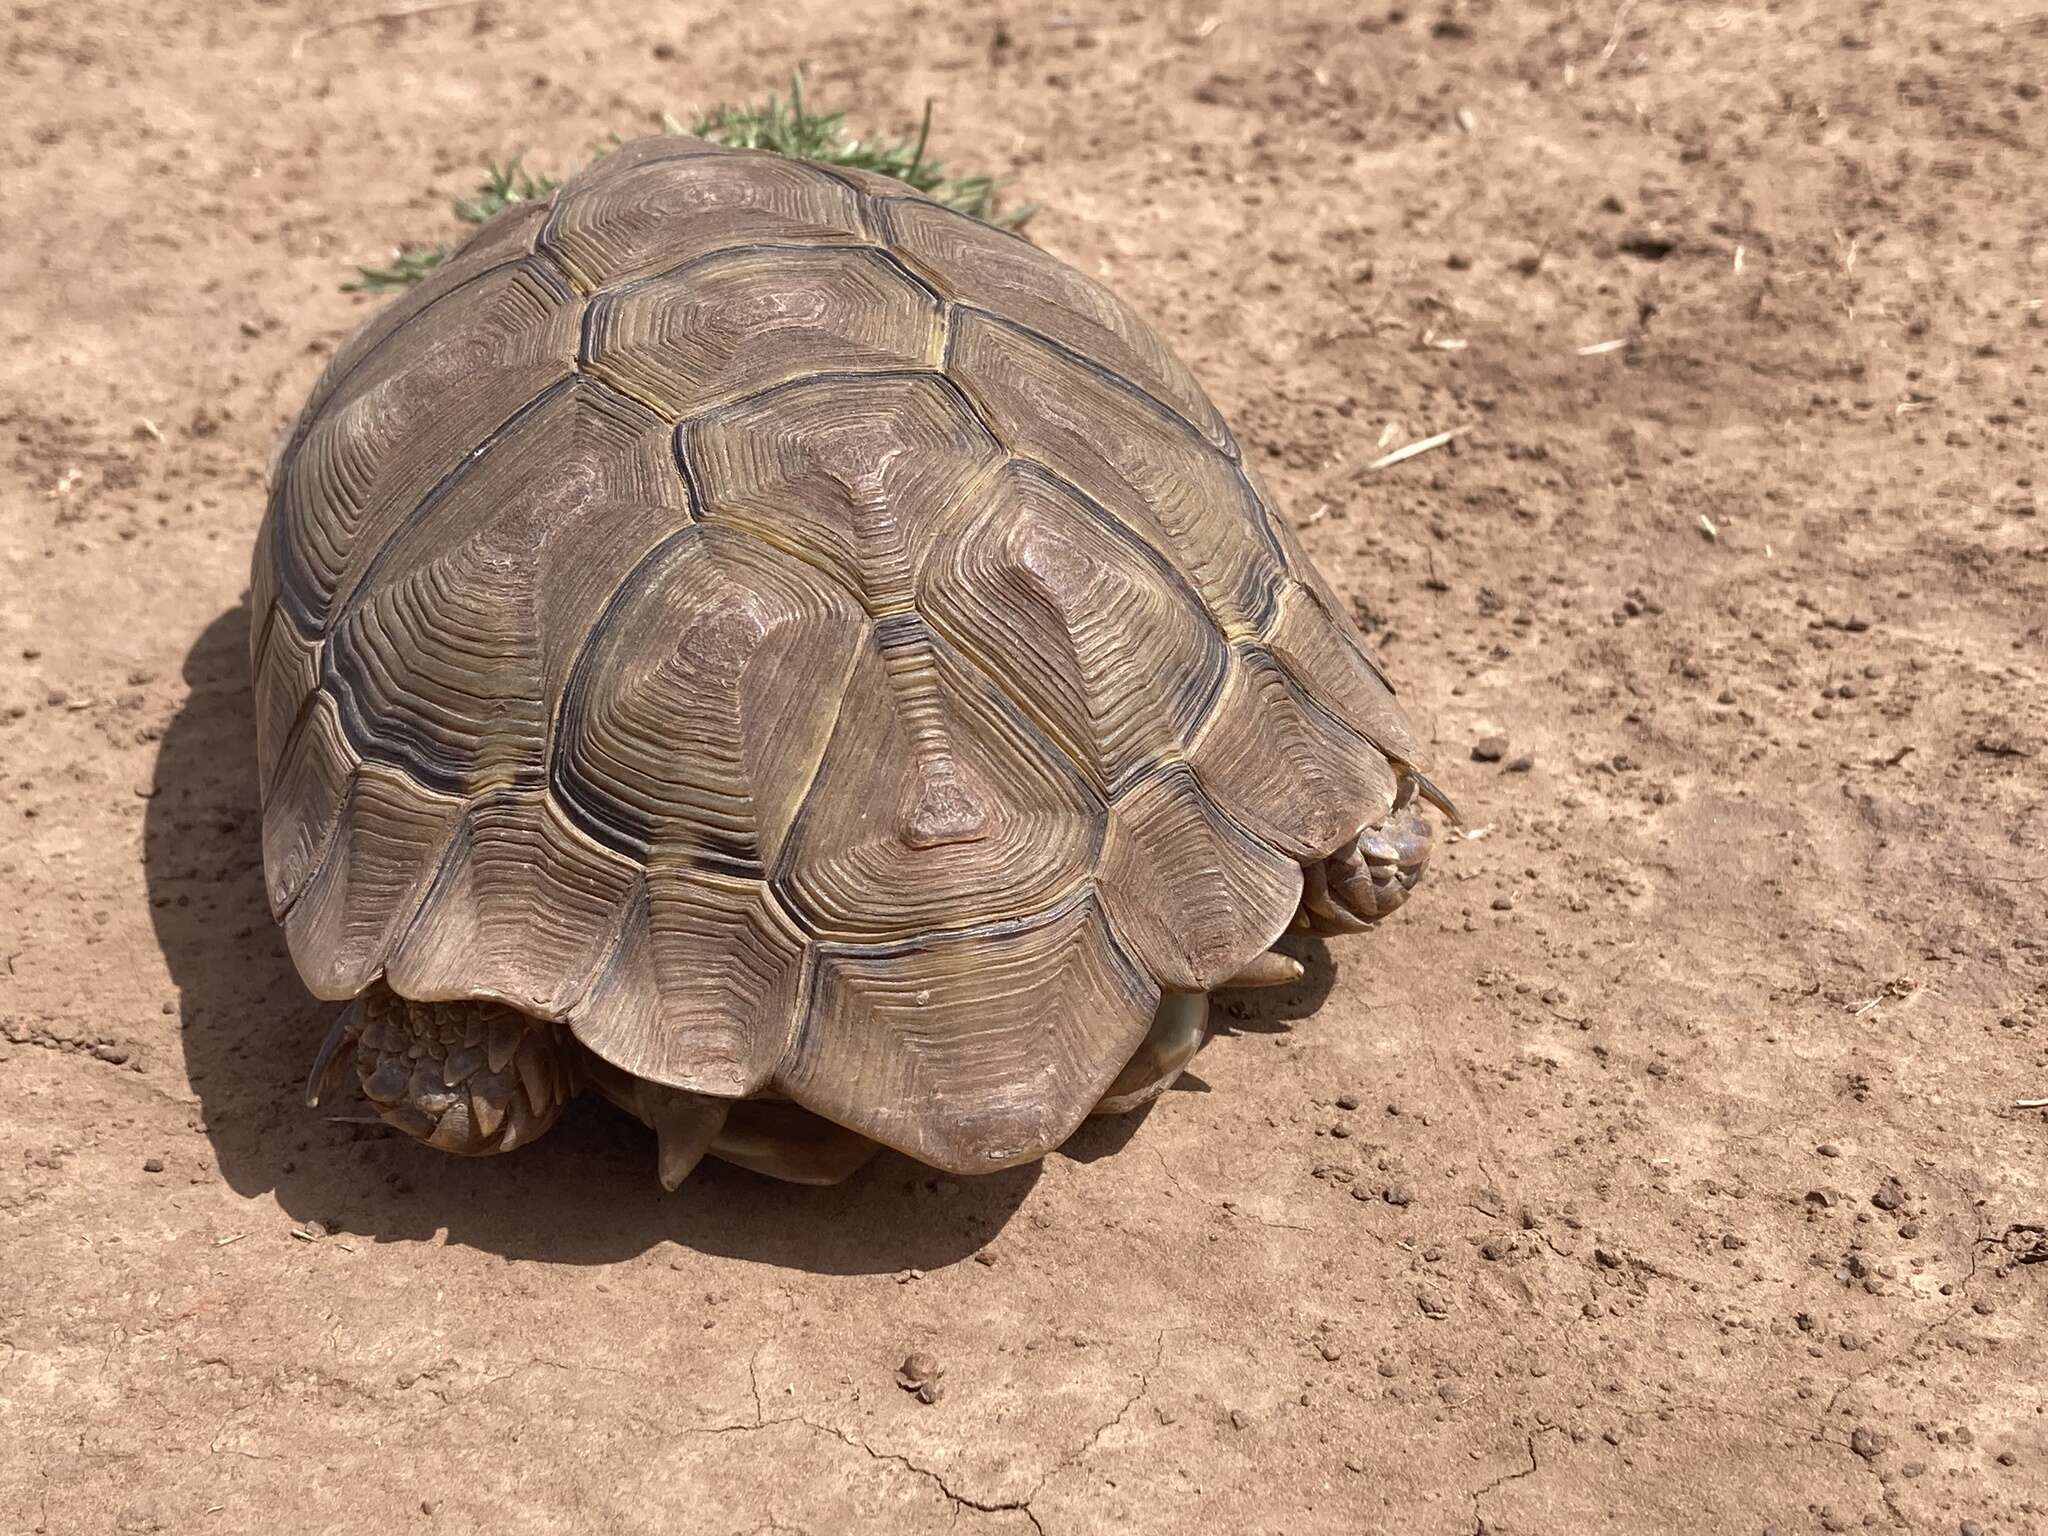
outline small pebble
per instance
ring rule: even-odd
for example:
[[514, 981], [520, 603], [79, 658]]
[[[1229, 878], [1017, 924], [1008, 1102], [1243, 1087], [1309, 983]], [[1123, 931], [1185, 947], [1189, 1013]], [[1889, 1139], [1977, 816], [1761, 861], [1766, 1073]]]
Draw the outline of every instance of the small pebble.
[[1507, 762], [1506, 771], [1510, 773], [1527, 773], [1533, 769], [1535, 761], [1533, 754], [1525, 752], [1516, 756]]
[[1840, 1149], [1835, 1143], [1821, 1143], [1816, 1149], [1819, 1155], [1825, 1158], [1839, 1158], [1841, 1154]]
[[1360, 1100], [1356, 1095], [1347, 1093], [1339, 1096], [1336, 1100], [1336, 1107], [1345, 1111], [1356, 1111], [1360, 1106]]
[[940, 1379], [945, 1373], [944, 1368], [930, 1354], [915, 1352], [905, 1358], [895, 1375], [897, 1384], [927, 1405], [937, 1402], [944, 1393]]
[[1880, 1454], [1882, 1446], [1878, 1436], [1866, 1427], [1859, 1426], [1852, 1431], [1850, 1438], [1850, 1448], [1854, 1454], [1866, 1460], [1873, 1460]]
[[1493, 897], [1490, 904], [1492, 910], [1504, 912], [1512, 910], [1514, 903], [1512, 895], [1506, 893], [1502, 893]]
[[144, 1171], [148, 1173], [159, 1173], [164, 1171], [165, 1165], [164, 1160], [160, 1157], [153, 1156], [145, 1159], [142, 1165]]
[[1508, 739], [1501, 735], [1492, 735], [1480, 739], [1473, 746], [1471, 752], [1472, 759], [1477, 762], [1500, 762], [1507, 754], [1509, 746]]
[[1384, 1192], [1383, 1198], [1390, 1206], [1406, 1207], [1412, 1203], [1414, 1195], [1409, 1186], [1399, 1183], [1391, 1184]]
[[1343, 1352], [1341, 1346], [1333, 1341], [1326, 1339], [1319, 1342], [1318, 1349], [1323, 1361], [1335, 1363], [1340, 1360]]

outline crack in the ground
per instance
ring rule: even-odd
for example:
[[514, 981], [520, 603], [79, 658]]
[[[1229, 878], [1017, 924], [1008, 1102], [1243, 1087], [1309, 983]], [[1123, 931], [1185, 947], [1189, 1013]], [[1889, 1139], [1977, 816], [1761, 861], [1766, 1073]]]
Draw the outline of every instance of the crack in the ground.
[[1843, 1380], [1831, 1394], [1822, 1412], [1822, 1424], [1814, 1432], [1824, 1437], [1825, 1418], [1834, 1412], [1842, 1396], [1861, 1382], [1900, 1360], [1908, 1358], [1938, 1331], [1952, 1325], [1964, 1312], [1966, 1295], [1977, 1274], [1979, 1266], [1978, 1250], [1987, 1241], [1984, 1220], [1981, 1214], [1975, 1214], [1976, 1233], [1967, 1250], [1969, 1270], [1954, 1287], [1955, 1302], [1942, 1316], [1918, 1330], [1904, 1345]]
[[1139, 1371], [1139, 1384], [1137, 1390], [1128, 1397], [1113, 1418], [1096, 1428], [1084, 1446], [1065, 1458], [1041, 1479], [1040, 1486], [1054, 1474], [1076, 1463], [1095, 1448], [1103, 1434], [1121, 1424], [1132, 1408], [1149, 1393], [1151, 1372], [1157, 1370], [1162, 1360], [1166, 1335], [1175, 1329], [1170, 1327], [1161, 1329], [1156, 1337], [1151, 1365]]
[[913, 1461], [905, 1454], [878, 1451], [856, 1436], [839, 1428], [818, 1423], [807, 1418], [793, 1420], [813, 1430], [831, 1436], [879, 1461], [893, 1462], [930, 1481], [956, 1509], [965, 1508], [988, 1514], [1021, 1512], [1040, 1536], [1044, 1536], [1044, 1527], [1031, 1505], [1051, 1474], [1043, 1474], [1023, 1499], [987, 1502], [954, 1491], [941, 1473]]
[[1123, 1423], [1133, 1408], [1149, 1394], [1152, 1373], [1162, 1364], [1167, 1335], [1185, 1324], [1162, 1328], [1156, 1336], [1151, 1363], [1138, 1371], [1138, 1384], [1112, 1417], [1093, 1429], [1084, 1443], [1043, 1472], [1021, 1499], [986, 1500], [956, 1490], [941, 1472], [915, 1461], [903, 1453], [878, 1450], [850, 1431], [800, 1415], [766, 1418], [760, 1396], [756, 1368], [759, 1352], [748, 1362], [755, 1403], [755, 1419], [699, 1427], [683, 1432], [690, 1435], [715, 1437], [753, 1433], [773, 1428], [794, 1425], [831, 1438], [861, 1451], [873, 1460], [893, 1463], [931, 1483], [956, 1510], [967, 1509], [982, 1514], [1021, 1513], [1039, 1536], [1045, 1536], [1045, 1528], [1032, 1504], [1049, 1481], [1093, 1452], [1104, 1434]]
[[1544, 1426], [1525, 1436], [1525, 1452], [1528, 1458], [1527, 1467], [1508, 1472], [1470, 1492], [1471, 1505], [1475, 1536], [1484, 1536], [1485, 1522], [1480, 1510], [1481, 1500], [1508, 1483], [1529, 1477], [1539, 1470], [1539, 1459], [1536, 1453], [1536, 1440], [1538, 1435], [1558, 1432], [1556, 1426]]

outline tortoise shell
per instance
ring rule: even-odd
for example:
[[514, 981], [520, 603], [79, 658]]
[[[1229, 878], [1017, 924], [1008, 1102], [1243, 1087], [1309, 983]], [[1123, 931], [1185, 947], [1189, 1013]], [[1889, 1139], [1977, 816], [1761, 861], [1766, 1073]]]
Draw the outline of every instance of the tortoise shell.
[[883, 178], [665, 136], [621, 146], [547, 200], [510, 208], [337, 352], [280, 453], [253, 568], [253, 644], [267, 893], [310, 990], [343, 1000], [382, 980], [407, 999], [491, 999], [566, 1025], [597, 1056], [647, 1081], [721, 1097], [779, 1096], [942, 1168], [989, 1169], [1040, 1155], [1071, 1132], [1144, 1037], [1163, 990], [1209, 989], [1264, 950], [1294, 919], [1309, 865], [1387, 813], [1419, 749], [1385, 679], [1190, 373], [1123, 301], [1038, 248]]

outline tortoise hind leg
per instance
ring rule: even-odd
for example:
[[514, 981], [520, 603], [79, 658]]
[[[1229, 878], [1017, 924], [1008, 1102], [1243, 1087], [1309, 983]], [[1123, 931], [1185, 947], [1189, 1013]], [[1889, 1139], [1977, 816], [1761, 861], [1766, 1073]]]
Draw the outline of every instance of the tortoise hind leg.
[[[1186, 1068], [1206, 1040], [1207, 993], [1163, 993], [1150, 1032], [1090, 1114], [1107, 1115], [1127, 1113], [1150, 1103], [1166, 1090]], [[1254, 957], [1219, 986], [1224, 989], [1284, 985], [1301, 979], [1304, 966], [1291, 957], [1269, 949]]]
[[879, 1149], [878, 1143], [784, 1099], [727, 1100], [667, 1087], [631, 1075], [587, 1051], [584, 1070], [608, 1100], [647, 1124], [657, 1135], [657, 1170], [665, 1189], [673, 1191], [706, 1155], [793, 1184], [818, 1185], [838, 1184], [867, 1163]]
[[1141, 1108], [1161, 1095], [1190, 1063], [1206, 1039], [1207, 993], [1163, 993], [1150, 1030], [1132, 1057], [1091, 1112], [1095, 1115], [1122, 1114]]
[[880, 1149], [876, 1142], [788, 1101], [751, 1100], [735, 1103], [710, 1151], [714, 1157], [774, 1178], [805, 1185], [823, 1186], [840, 1183], [871, 1160]]
[[363, 1090], [385, 1121], [442, 1150], [470, 1156], [513, 1150], [550, 1130], [579, 1086], [575, 1052], [561, 1026], [495, 1003], [468, 1001], [421, 1003], [407, 1000], [379, 983], [345, 1010], [324, 1042], [308, 1080], [307, 1101], [315, 1106], [338, 1085], [351, 1059]]

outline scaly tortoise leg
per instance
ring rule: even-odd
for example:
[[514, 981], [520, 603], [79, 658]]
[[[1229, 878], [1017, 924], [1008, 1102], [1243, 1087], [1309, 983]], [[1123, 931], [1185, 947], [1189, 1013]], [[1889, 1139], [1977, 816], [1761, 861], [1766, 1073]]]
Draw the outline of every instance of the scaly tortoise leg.
[[[1123, 1114], [1142, 1107], [1160, 1096], [1187, 1067], [1206, 1040], [1207, 993], [1167, 992], [1161, 997], [1150, 1032], [1091, 1113], [1095, 1115]], [[1304, 967], [1291, 957], [1269, 950], [1253, 958], [1237, 973], [1221, 984], [1221, 988], [1242, 988], [1288, 984], [1301, 978]]]
[[874, 1156], [878, 1144], [784, 1100], [729, 1101], [660, 1086], [620, 1072], [572, 1040], [564, 1027], [488, 1001], [414, 1003], [380, 984], [343, 1010], [323, 1043], [308, 1077], [307, 1103], [314, 1108], [341, 1086], [352, 1064], [365, 1094], [386, 1122], [442, 1150], [473, 1156], [513, 1150], [553, 1127], [569, 1099], [587, 1083], [656, 1131], [657, 1174], [672, 1192], [707, 1154], [776, 1178], [812, 1186], [841, 1182]]
[[1417, 801], [1428, 801], [1456, 821], [1459, 814], [1446, 797], [1420, 773], [1408, 768], [1403, 774], [1392, 809], [1382, 820], [1363, 829], [1357, 837], [1325, 858], [1304, 868], [1304, 894], [1294, 925], [1321, 935], [1361, 932], [1402, 906], [1421, 878], [1432, 851], [1433, 832]]
[[784, 1099], [727, 1100], [667, 1087], [633, 1077], [586, 1051], [583, 1065], [592, 1084], [612, 1102], [648, 1125], [657, 1135], [657, 1171], [665, 1189], [673, 1191], [706, 1155], [783, 1181], [814, 1186], [838, 1184], [867, 1163], [880, 1149], [877, 1143]]
[[351, 1062], [365, 1094], [386, 1122], [442, 1150], [472, 1157], [506, 1151], [533, 1141], [553, 1126], [580, 1085], [576, 1048], [563, 1027], [488, 1001], [414, 1003], [379, 983], [342, 1012], [321, 1047], [307, 1082], [307, 1103], [315, 1107], [340, 1084]]

